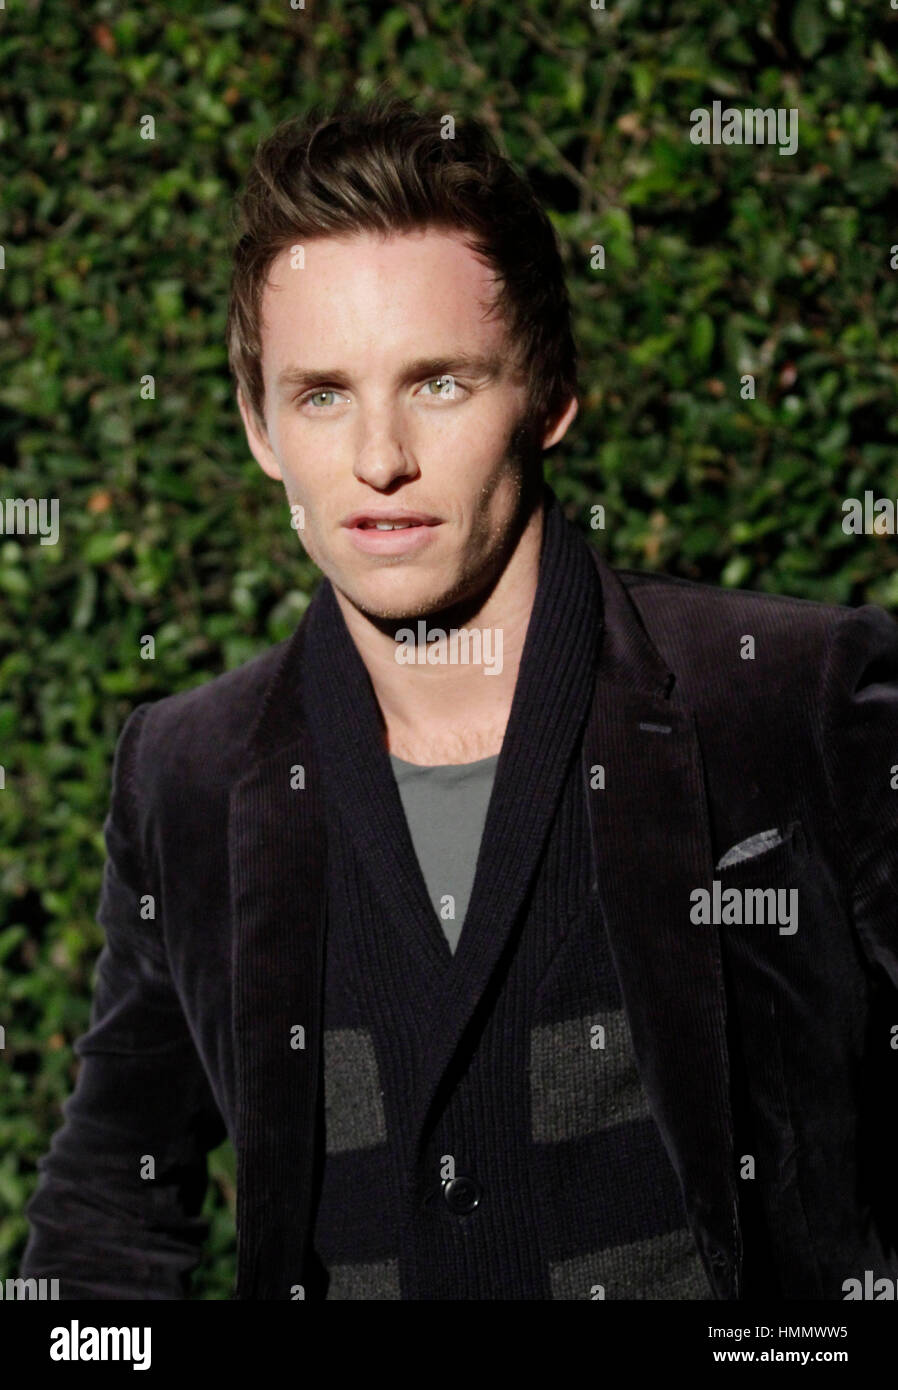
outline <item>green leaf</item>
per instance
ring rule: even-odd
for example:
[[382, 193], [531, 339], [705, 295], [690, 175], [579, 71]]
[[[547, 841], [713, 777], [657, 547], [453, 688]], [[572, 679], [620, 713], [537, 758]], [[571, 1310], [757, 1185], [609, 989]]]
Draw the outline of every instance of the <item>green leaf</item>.
[[695, 363], [703, 369], [708, 365], [714, 341], [714, 324], [709, 314], [702, 312], [695, 315], [690, 326], [689, 348], [690, 356]]
[[804, 58], [813, 58], [824, 45], [826, 37], [823, 19], [821, 13], [821, 0], [798, 0], [792, 15], [792, 34], [798, 50]]
[[225, 30], [237, 28], [244, 24], [248, 17], [244, 6], [234, 4], [222, 6], [203, 15], [200, 11], [195, 17], [206, 27], [221, 30]]
[[129, 546], [132, 537], [127, 533], [113, 533], [105, 532], [89, 537], [81, 552], [82, 561], [87, 565], [101, 566], [107, 563]]

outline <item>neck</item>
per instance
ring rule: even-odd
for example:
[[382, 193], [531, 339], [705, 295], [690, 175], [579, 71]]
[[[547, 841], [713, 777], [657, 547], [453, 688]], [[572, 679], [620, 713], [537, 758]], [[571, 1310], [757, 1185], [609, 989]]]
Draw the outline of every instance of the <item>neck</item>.
[[[442, 763], [460, 764], [499, 753], [511, 708], [526, 635], [537, 589], [543, 530], [543, 506], [535, 505], [499, 578], [482, 595], [426, 616], [427, 631], [478, 630], [483, 640], [482, 647], [460, 645], [458, 662], [450, 661], [451, 644], [443, 640], [427, 643], [427, 652], [444, 656], [444, 660], [423, 663], [423, 653], [417, 645], [418, 620], [409, 618], [393, 624], [372, 620], [335, 588], [335, 595], [348, 629], [370, 677], [384, 722], [384, 740], [388, 751], [409, 762], [431, 765]], [[411, 628], [417, 643], [409, 650], [407, 665], [397, 662], [397, 631]]]

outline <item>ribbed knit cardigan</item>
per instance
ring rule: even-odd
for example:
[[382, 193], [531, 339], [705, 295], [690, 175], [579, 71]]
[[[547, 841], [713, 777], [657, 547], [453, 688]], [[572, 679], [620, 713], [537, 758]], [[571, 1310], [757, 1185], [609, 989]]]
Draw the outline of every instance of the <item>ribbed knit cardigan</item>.
[[[454, 958], [426, 893], [383, 739], [381, 715], [366, 671], [329, 590], [310, 613], [304, 696], [327, 800], [327, 923], [324, 989], [324, 1104], [309, 1297], [349, 1299], [673, 1299], [713, 1297], [686, 1222], [682, 1195], [639, 1078], [602, 917], [590, 841], [581, 738], [594, 686], [602, 608], [598, 579], [588, 551], [547, 489], [538, 587], [481, 846], [469, 910]], [[419, 1069], [437, 1048], [446, 1062], [423, 1114], [415, 1109]], [[515, 915], [505, 950], [485, 975], [490, 935]]]

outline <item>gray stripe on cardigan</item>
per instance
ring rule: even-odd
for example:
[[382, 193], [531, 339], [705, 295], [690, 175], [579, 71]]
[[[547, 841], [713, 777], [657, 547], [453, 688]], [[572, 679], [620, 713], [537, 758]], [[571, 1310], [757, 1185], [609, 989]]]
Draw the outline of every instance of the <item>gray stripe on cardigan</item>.
[[689, 1229], [679, 1229], [663, 1235], [550, 1264], [549, 1270], [552, 1299], [659, 1300], [714, 1299]]
[[330, 1270], [330, 1281], [325, 1300], [400, 1300], [401, 1296], [398, 1263], [395, 1259], [377, 1263], [333, 1265]]
[[[623, 1010], [607, 1012], [597, 1011], [582, 1017], [533, 1028], [530, 1035], [531, 1128], [534, 1141], [550, 1144], [588, 1135], [613, 1126], [650, 1117], [648, 1102], [635, 1061], [629, 1031]], [[598, 1024], [604, 1029], [604, 1035], [593, 1031]], [[592, 1046], [602, 1040], [605, 1046]]]
[[362, 1029], [325, 1029], [323, 1037], [325, 1074], [325, 1144], [327, 1153], [337, 1153], [370, 1148], [386, 1142], [386, 1127], [378, 1065], [370, 1031]]

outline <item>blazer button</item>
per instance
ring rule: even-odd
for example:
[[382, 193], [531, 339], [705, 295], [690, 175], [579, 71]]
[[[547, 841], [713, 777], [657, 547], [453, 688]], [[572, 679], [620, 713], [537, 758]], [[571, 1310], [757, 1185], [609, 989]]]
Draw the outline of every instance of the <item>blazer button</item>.
[[479, 1184], [471, 1177], [460, 1175], [445, 1182], [443, 1186], [444, 1197], [449, 1208], [454, 1214], [465, 1214], [470, 1212], [479, 1204], [481, 1196], [481, 1189]]

